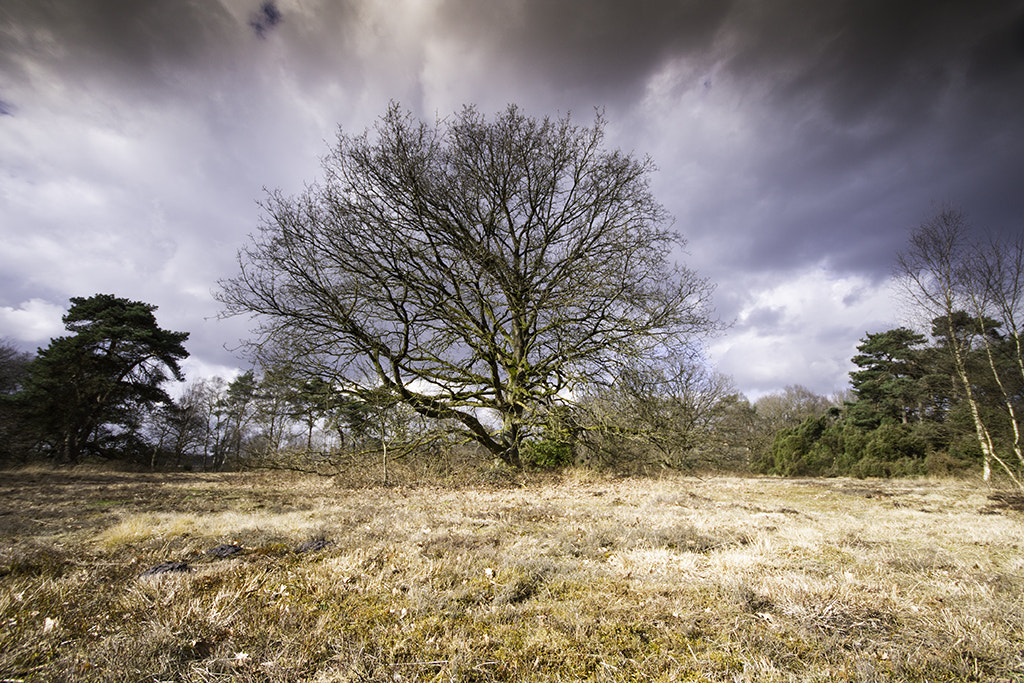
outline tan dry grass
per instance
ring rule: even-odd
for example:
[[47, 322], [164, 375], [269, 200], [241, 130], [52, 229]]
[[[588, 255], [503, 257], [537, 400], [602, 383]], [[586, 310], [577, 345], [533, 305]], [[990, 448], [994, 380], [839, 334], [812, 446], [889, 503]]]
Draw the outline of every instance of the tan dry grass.
[[[923, 480], [888, 482], [714, 478], [613, 479], [582, 470], [507, 487], [345, 489], [315, 477], [266, 474], [172, 476], [32, 472], [0, 478], [4, 503], [0, 523], [0, 676], [24, 680], [200, 680], [281, 681], [418, 680], [1007, 681], [1024, 680], [1024, 528], [1020, 511], [993, 508], [989, 490], [975, 483]], [[194, 571], [139, 580], [141, 570], [167, 560], [188, 560]], [[224, 560], [202, 554], [225, 541], [242, 545], [246, 552]], [[334, 543], [318, 553], [297, 554], [296, 545], [319, 536]]]

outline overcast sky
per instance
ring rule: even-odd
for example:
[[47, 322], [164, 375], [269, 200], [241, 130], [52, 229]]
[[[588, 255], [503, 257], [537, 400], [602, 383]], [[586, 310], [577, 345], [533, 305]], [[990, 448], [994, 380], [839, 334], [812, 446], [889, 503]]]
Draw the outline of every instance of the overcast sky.
[[712, 360], [751, 398], [798, 383], [825, 395], [843, 388], [858, 339], [905, 322], [889, 285], [892, 262], [911, 229], [945, 203], [962, 207], [978, 229], [1008, 233], [1024, 231], [1024, 0], [274, 0], [0, 0], [0, 336], [31, 351], [60, 333], [69, 297], [106, 293], [155, 304], [162, 328], [190, 332], [188, 375], [229, 374], [247, 365], [229, 349], [248, 331], [246, 320], [217, 321], [216, 280], [235, 274], [237, 250], [258, 225], [265, 188], [294, 193], [319, 176], [319, 160], [338, 132], [361, 133], [394, 100], [429, 121], [474, 103], [488, 115], [516, 103], [535, 116], [571, 114], [589, 124], [596, 106], [606, 111], [610, 145], [655, 159], [654, 189], [689, 242], [686, 263], [715, 282], [718, 313], [734, 324], [710, 349]]

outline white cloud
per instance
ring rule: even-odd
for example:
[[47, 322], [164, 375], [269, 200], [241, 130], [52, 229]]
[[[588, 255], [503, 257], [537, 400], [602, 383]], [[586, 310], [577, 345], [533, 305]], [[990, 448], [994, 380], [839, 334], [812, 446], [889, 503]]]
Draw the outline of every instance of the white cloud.
[[190, 383], [205, 380], [216, 378], [222, 379], [226, 382], [230, 382], [237, 378], [243, 371], [236, 366], [231, 366], [206, 361], [191, 356], [181, 361], [180, 366], [186, 379], [186, 382], [169, 382], [163, 387], [172, 398], [179, 399]]
[[753, 293], [740, 309], [734, 327], [727, 336], [711, 345], [710, 353], [720, 371], [733, 377], [738, 387], [752, 399], [791, 384], [800, 384], [825, 395], [845, 388], [852, 365], [850, 361], [860, 340], [866, 333], [881, 331], [898, 325], [891, 282], [875, 283], [864, 277], [852, 275], [835, 276], [827, 268], [819, 266], [801, 272]]
[[51, 338], [58, 336], [64, 331], [62, 317], [66, 311], [64, 307], [55, 305], [41, 299], [34, 298], [22, 303], [17, 307], [0, 307], [0, 337], [22, 342], [45, 346]]

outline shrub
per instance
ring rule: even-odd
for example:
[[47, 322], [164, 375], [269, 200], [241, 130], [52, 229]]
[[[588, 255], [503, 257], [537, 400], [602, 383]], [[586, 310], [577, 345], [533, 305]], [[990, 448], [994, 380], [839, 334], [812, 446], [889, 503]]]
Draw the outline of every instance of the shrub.
[[777, 435], [769, 453], [752, 464], [752, 469], [756, 472], [786, 476], [812, 476], [825, 474], [831, 470], [834, 463], [834, 456], [827, 447], [819, 443], [830, 422], [830, 416], [823, 416], [818, 418], [809, 418], [795, 428], [781, 430]]
[[778, 433], [770, 453], [753, 464], [753, 469], [758, 472], [788, 476], [835, 476], [847, 474], [858, 477], [891, 477], [920, 475], [930, 471], [926, 459], [927, 455], [935, 450], [932, 441], [936, 435], [925, 426], [886, 422], [869, 431], [849, 421], [833, 420], [831, 415], [807, 420], [796, 428], [783, 430]]
[[925, 469], [929, 475], [938, 476], [959, 476], [964, 474], [976, 465], [975, 461], [954, 454], [947, 450], [934, 451], [927, 456], [925, 460]]
[[558, 469], [572, 464], [573, 458], [571, 445], [559, 439], [545, 437], [537, 440], [526, 442], [523, 449], [524, 461], [532, 466], [544, 469]]

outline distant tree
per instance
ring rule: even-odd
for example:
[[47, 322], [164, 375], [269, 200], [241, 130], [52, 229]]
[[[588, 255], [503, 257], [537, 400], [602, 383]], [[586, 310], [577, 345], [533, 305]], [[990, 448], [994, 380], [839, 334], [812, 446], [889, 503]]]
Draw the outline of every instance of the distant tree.
[[826, 414], [834, 405], [827, 397], [817, 394], [803, 385], [788, 385], [781, 391], [771, 393], [758, 398], [754, 405], [755, 426], [750, 440], [753, 458], [762, 457], [770, 448], [776, 434], [782, 430], [796, 427], [806, 420], [819, 418]]
[[[218, 435], [216, 441], [218, 447], [213, 452], [213, 458], [209, 466], [216, 471], [223, 470], [232, 457], [238, 467], [250, 437], [249, 427], [262, 416], [266, 417], [269, 411], [261, 409], [260, 401], [264, 393], [263, 383], [257, 380], [254, 371], [250, 370], [240, 374], [219, 389], [211, 407]], [[271, 425], [276, 426], [284, 419], [283, 415], [272, 413]], [[270, 431], [270, 439], [274, 437], [273, 426]]]
[[232, 461], [237, 466], [249, 444], [251, 436], [249, 428], [254, 416], [254, 397], [256, 390], [256, 378], [250, 370], [237, 376], [230, 382], [218, 376], [197, 379], [190, 383], [177, 401], [175, 410], [169, 412], [173, 419], [175, 437], [188, 449], [176, 455], [176, 463], [205, 470], [221, 471]]
[[319, 378], [314, 379], [295, 384], [288, 396], [288, 405], [289, 415], [295, 420], [303, 424], [306, 432], [305, 447], [307, 451], [312, 451], [314, 431], [319, 424], [326, 424], [330, 418], [339, 408], [342, 399], [338, 391], [329, 383]]
[[586, 435], [588, 446], [604, 452], [603, 460], [613, 465], [655, 465], [663, 467], [684, 468], [709, 465], [708, 454], [716, 450], [711, 445], [728, 400], [734, 391], [728, 378], [708, 370], [703, 363], [689, 358], [677, 358], [659, 362], [636, 363], [624, 367], [608, 385], [592, 385], [582, 398], [578, 425]]
[[649, 190], [653, 162], [603, 148], [605, 122], [599, 115], [592, 128], [580, 128], [567, 117], [558, 120], [530, 118], [514, 106], [490, 121], [471, 107], [431, 127], [393, 105], [377, 124], [374, 137], [339, 135], [337, 146], [323, 163], [325, 180], [292, 199], [275, 192], [268, 200], [262, 229], [239, 255], [240, 274], [223, 282], [219, 296], [228, 314], [256, 314], [260, 322], [250, 348], [262, 366], [285, 362], [333, 384], [353, 398], [383, 388], [421, 416], [447, 422], [512, 466], [520, 467], [522, 442], [543, 425], [548, 405], [596, 375], [608, 375], [626, 360], [685, 348], [718, 326], [710, 311], [711, 285], [691, 270], [672, 264], [682, 239], [667, 227], [668, 215]]
[[180, 400], [192, 406], [196, 413], [196, 419], [200, 426], [199, 441], [191, 465], [206, 471], [227, 456], [221, 456], [226, 451], [228, 439], [226, 435], [227, 428], [221, 403], [227, 388], [227, 382], [220, 376], [196, 379], [187, 386]]
[[1024, 262], [1024, 236], [1018, 235], [1013, 239], [993, 239], [985, 243], [976, 245], [967, 267], [969, 282], [968, 291], [975, 328], [979, 330], [985, 364], [995, 388], [994, 394], [999, 407], [996, 421], [1004, 426], [1010, 437], [1005, 439], [1014, 455], [1016, 468], [1024, 474], [1024, 366]]
[[829, 449], [823, 439], [835, 421], [835, 414], [808, 417], [796, 426], [784, 428], [775, 433], [773, 442], [768, 452], [755, 459], [751, 466], [754, 472], [787, 476], [822, 476], [836, 473], [834, 469], [836, 455], [833, 449]]
[[95, 295], [88, 298], [74, 297], [63, 321], [71, 335], [54, 339], [46, 349], [41, 349], [29, 368], [17, 400], [27, 425], [55, 460], [74, 465], [87, 451], [108, 456], [117, 455], [110, 447], [134, 437], [140, 412], [170, 401], [162, 386], [169, 378], [182, 379], [179, 361], [189, 356], [183, 345], [189, 333], [165, 331], [158, 327], [153, 312], [156, 306], [107, 295]]
[[18, 415], [13, 396], [20, 390], [32, 359], [31, 355], [18, 349], [13, 343], [0, 339], [0, 460], [21, 458], [24, 454], [24, 434], [19, 424]]
[[770, 429], [777, 430], [786, 427], [796, 426], [809, 417], [819, 417], [825, 414], [833, 404], [827, 397], [817, 394], [810, 389], [802, 385], [788, 385], [780, 392], [776, 392], [764, 395], [755, 402], [755, 408], [760, 419], [765, 422]]
[[190, 469], [195, 466], [196, 455], [202, 453], [204, 443], [209, 427], [209, 415], [206, 409], [203, 393], [203, 384], [193, 383], [187, 387], [180, 397], [168, 408], [167, 416], [170, 427], [170, 450], [173, 456], [173, 465], [175, 469], [186, 467]]
[[[822, 458], [810, 459], [809, 450], [824, 431], [835, 419], [836, 407], [832, 401], [802, 385], [788, 385], [782, 391], [764, 395], [754, 403], [754, 423], [748, 436], [751, 447], [751, 467], [756, 472], [791, 475], [804, 474], [822, 469]], [[780, 439], [786, 439], [786, 452], [781, 456], [778, 446]]]
[[15, 393], [19, 390], [33, 356], [20, 350], [13, 343], [0, 338], [0, 396], [8, 396]]
[[770, 437], [765, 437], [763, 428], [759, 422], [756, 409], [743, 394], [733, 393], [723, 397], [716, 407], [713, 423], [713, 429], [708, 444], [709, 460], [722, 470], [743, 471], [749, 469], [752, 458], [770, 445]]
[[402, 447], [410, 442], [410, 429], [412, 421], [409, 409], [395, 393], [385, 386], [379, 386], [374, 391], [362, 393], [362, 414], [366, 417], [364, 435], [373, 435], [380, 451], [383, 480], [385, 484], [389, 483], [389, 458], [394, 456], [394, 445]]
[[157, 406], [148, 416], [146, 423], [147, 437], [151, 448], [150, 469], [154, 470], [165, 467], [176, 469], [195, 464], [198, 455], [202, 453], [205, 435], [209, 427], [201, 396], [202, 383], [193, 383], [186, 388], [181, 397], [174, 401]]
[[362, 399], [339, 393], [331, 412], [327, 417], [325, 426], [332, 428], [337, 437], [340, 450], [354, 451], [367, 439], [377, 421], [374, 416], [373, 405], [377, 396], [373, 393], [364, 394]]

